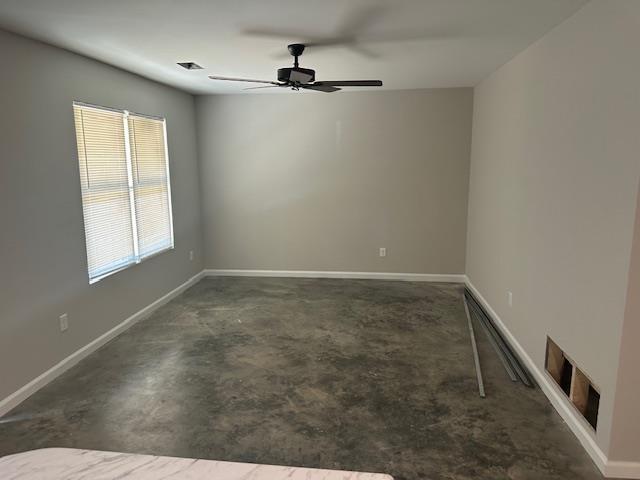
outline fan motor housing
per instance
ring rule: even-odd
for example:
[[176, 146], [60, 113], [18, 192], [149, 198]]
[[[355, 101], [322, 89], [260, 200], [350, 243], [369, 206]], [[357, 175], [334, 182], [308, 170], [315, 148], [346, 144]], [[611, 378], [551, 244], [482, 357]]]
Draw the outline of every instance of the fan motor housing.
[[309, 69], [298, 67], [290, 67], [286, 68], [282, 68], [278, 69], [278, 81], [288, 83], [298, 83], [303, 84], [315, 81], [315, 72], [313, 69]]

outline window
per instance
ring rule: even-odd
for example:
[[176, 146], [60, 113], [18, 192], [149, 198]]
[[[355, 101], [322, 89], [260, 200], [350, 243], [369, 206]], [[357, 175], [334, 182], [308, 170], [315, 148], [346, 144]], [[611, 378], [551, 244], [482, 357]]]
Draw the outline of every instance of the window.
[[89, 280], [93, 283], [109, 275], [174, 246], [165, 120], [158, 118], [74, 102], [74, 109], [86, 242]]

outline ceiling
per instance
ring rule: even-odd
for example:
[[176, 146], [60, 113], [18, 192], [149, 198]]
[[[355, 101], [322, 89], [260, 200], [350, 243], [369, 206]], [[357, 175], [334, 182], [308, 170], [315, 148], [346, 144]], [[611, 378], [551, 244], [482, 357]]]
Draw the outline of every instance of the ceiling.
[[[211, 74], [275, 80], [276, 69], [292, 64], [285, 45], [296, 42], [315, 42], [329, 45], [307, 48], [301, 59], [301, 66], [315, 69], [317, 80], [382, 79], [386, 89], [473, 86], [580, 8], [587, 0], [1, 0], [0, 5], [0, 27], [59, 46], [196, 94], [243, 92], [243, 88], [251, 85], [212, 81], [206, 77]], [[191, 60], [203, 66], [203, 70], [187, 71], [175, 64]]]

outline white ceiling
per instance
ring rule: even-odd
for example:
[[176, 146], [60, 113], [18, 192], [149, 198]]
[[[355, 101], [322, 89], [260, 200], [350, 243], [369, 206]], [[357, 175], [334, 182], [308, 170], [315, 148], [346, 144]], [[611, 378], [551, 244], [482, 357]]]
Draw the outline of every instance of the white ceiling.
[[[206, 76], [212, 74], [275, 80], [276, 69], [292, 64], [285, 47], [288, 43], [331, 39], [348, 44], [321, 48], [309, 47], [301, 58], [301, 66], [315, 69], [317, 80], [382, 79], [386, 89], [472, 86], [579, 9], [587, 0], [1, 0], [0, 5], [0, 27], [65, 48], [193, 93], [235, 93], [250, 85], [211, 81]], [[183, 61], [194, 61], [206, 68], [198, 71], [186, 71], [175, 64]], [[283, 32], [283, 37], [258, 35], [257, 30]]]

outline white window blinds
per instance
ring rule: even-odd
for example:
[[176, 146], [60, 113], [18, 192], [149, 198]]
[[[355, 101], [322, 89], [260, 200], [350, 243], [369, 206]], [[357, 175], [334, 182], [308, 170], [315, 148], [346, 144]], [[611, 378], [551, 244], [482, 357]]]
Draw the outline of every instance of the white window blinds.
[[134, 194], [138, 236], [139, 256], [144, 257], [172, 246], [173, 242], [171, 214], [171, 207], [169, 201], [169, 189], [165, 132], [165, 123], [159, 121], [131, 114], [128, 118], [130, 144], [134, 186]]
[[89, 279], [91, 283], [159, 252], [174, 248], [165, 121], [137, 114], [74, 103], [74, 110], [86, 240]]

